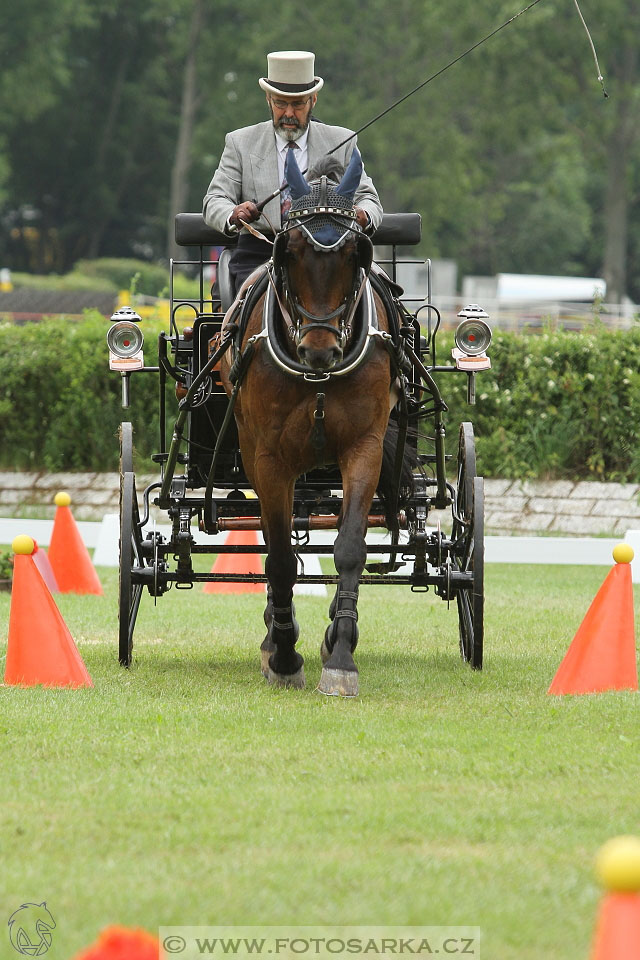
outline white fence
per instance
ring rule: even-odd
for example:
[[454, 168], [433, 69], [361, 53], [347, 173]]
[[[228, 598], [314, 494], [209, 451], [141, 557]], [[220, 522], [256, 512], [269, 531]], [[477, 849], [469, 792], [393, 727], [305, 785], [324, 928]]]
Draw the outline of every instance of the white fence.
[[[559, 564], [592, 565], [612, 566], [612, 548], [621, 540], [609, 538], [569, 538], [536, 536], [528, 537], [486, 536], [485, 541], [485, 559], [486, 563]], [[107, 514], [101, 522], [77, 522], [79, 531], [87, 547], [94, 549], [93, 560], [96, 565], [118, 566], [119, 519], [117, 514]], [[8, 519], [0, 518], [0, 543], [11, 543], [15, 536], [26, 533], [34, 538], [40, 546], [48, 546], [53, 528], [53, 520]], [[634, 582], [640, 582], [640, 530], [629, 530], [625, 539], [636, 550], [632, 568]], [[212, 544], [224, 542], [226, 535], [209, 536], [193, 528], [192, 533], [197, 544]], [[311, 535], [311, 544], [330, 544], [336, 535], [332, 532], [314, 531]], [[387, 535], [371, 534], [371, 542], [387, 542]], [[158, 525], [157, 531], [168, 537], [171, 528], [167, 525]]]

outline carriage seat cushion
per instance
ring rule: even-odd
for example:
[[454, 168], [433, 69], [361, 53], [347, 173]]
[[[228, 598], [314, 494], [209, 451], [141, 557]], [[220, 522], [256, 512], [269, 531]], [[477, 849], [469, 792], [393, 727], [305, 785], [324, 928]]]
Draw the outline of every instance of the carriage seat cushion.
[[421, 239], [421, 216], [417, 213], [399, 213], [389, 214], [385, 213], [379, 226], [371, 237], [372, 243], [376, 245], [417, 245]]
[[[234, 246], [237, 242], [237, 235], [231, 237], [214, 229], [206, 224], [201, 213], [178, 213], [175, 219], [175, 235], [176, 243], [181, 246]], [[380, 225], [371, 238], [374, 245], [417, 245], [421, 238], [421, 216], [416, 213], [396, 213], [394, 214], [384, 214]]]
[[177, 244], [181, 246], [236, 246], [238, 235], [229, 236], [207, 225], [201, 213], [178, 213], [175, 218], [175, 239]]

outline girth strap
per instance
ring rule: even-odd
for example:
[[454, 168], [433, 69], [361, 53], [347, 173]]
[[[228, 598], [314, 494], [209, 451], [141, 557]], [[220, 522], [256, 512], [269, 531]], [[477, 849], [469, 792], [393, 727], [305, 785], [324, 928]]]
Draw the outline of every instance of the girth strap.
[[319, 392], [316, 396], [316, 408], [314, 412], [314, 424], [311, 436], [311, 441], [316, 457], [316, 465], [321, 466], [325, 463], [325, 456], [326, 436], [324, 426], [325, 415], [324, 410], [325, 394]]

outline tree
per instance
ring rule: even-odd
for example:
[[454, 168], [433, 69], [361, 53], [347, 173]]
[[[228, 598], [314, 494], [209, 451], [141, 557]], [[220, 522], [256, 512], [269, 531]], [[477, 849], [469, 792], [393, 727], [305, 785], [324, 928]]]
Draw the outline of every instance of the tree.
[[604, 194], [604, 222], [605, 226], [604, 251], [602, 272], [607, 284], [607, 300], [618, 303], [626, 295], [628, 286], [629, 219], [632, 200], [632, 164], [635, 150], [640, 142], [640, 11], [635, 3], [619, 4], [618, 17], [614, 20], [616, 37], [620, 42], [615, 56], [611, 56], [611, 87], [614, 97], [605, 136], [606, 166], [606, 184]]
[[167, 244], [168, 256], [179, 258], [179, 250], [174, 239], [174, 222], [176, 214], [185, 210], [189, 191], [188, 176], [191, 163], [191, 154], [196, 112], [199, 98], [197, 94], [197, 63], [199, 43], [204, 23], [204, 7], [203, 0], [195, 0], [191, 14], [182, 87], [182, 95], [177, 142], [172, 171], [170, 188]]
[[[0, 207], [6, 225], [15, 225], [27, 211], [36, 234], [46, 239], [39, 254], [39, 269], [65, 269], [81, 256], [136, 254], [155, 259], [165, 255], [173, 235], [173, 218], [178, 209], [198, 210], [222, 150], [226, 131], [266, 118], [267, 108], [256, 78], [265, 71], [267, 50], [281, 48], [287, 36], [316, 50], [318, 71], [326, 80], [316, 111], [324, 121], [356, 129], [514, 13], [513, 0], [447, 0], [361, 0], [346, 6], [342, 0], [301, 7], [292, 0], [279, 0], [277, 16], [259, 0], [217, 0], [212, 6], [196, 0], [25, 0], [19, 11], [10, 9], [0, 43], [4, 66], [0, 84], [0, 188], [4, 176], [5, 198]], [[463, 273], [508, 271], [597, 274], [604, 271], [611, 295], [640, 294], [640, 218], [635, 216], [640, 194], [640, 83], [638, 68], [640, 12], [630, 0], [600, 0], [596, 9], [585, 9], [607, 79], [611, 100], [602, 100], [588, 43], [571, 0], [545, 0], [360, 135], [363, 157], [387, 210], [419, 210], [423, 216], [423, 254], [456, 258]]]

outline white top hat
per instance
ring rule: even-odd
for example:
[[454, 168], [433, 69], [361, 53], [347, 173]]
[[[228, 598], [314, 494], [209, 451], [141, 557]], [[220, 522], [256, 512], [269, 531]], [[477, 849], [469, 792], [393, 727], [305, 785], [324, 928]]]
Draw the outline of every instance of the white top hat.
[[262, 89], [271, 93], [292, 97], [302, 94], [313, 94], [320, 90], [324, 83], [323, 79], [314, 75], [315, 54], [305, 51], [278, 51], [267, 54], [268, 68], [268, 78], [259, 78], [259, 84]]

